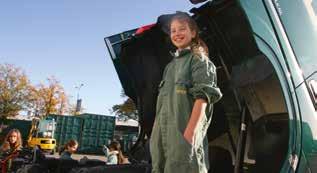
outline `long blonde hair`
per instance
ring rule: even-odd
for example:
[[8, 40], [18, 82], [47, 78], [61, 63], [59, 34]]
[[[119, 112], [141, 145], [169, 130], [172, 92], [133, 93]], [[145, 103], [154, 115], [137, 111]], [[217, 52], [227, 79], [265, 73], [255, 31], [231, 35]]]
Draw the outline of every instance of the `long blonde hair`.
[[124, 162], [125, 157], [124, 156], [122, 152], [120, 143], [116, 141], [112, 141], [109, 146], [109, 148], [114, 150], [118, 151], [118, 155], [117, 156], [118, 160], [118, 164], [123, 164]]
[[[23, 144], [22, 143], [22, 139], [20, 131], [17, 129], [11, 129], [7, 134], [4, 141], [3, 145], [1, 147], [1, 151], [6, 151], [10, 150], [15, 151], [21, 149]], [[17, 139], [15, 143], [13, 144], [11, 144], [9, 140], [10, 136], [14, 133], [18, 134], [17, 135]]]
[[169, 23], [169, 28], [171, 27], [171, 23], [176, 20], [187, 23], [191, 31], [197, 32], [196, 33], [196, 34], [192, 41], [190, 45], [190, 47], [193, 53], [197, 55], [203, 59], [208, 59], [209, 53], [208, 47], [207, 46], [203, 40], [199, 37], [199, 29], [197, 24], [193, 18], [188, 14], [184, 12], [176, 12], [176, 13], [171, 19]]

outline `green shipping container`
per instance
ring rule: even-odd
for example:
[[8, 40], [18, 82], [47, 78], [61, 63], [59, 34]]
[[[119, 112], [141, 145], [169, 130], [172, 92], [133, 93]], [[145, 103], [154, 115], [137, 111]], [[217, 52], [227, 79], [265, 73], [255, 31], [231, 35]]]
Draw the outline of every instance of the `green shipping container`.
[[54, 136], [57, 142], [57, 148], [60, 148], [71, 139], [77, 140], [79, 144], [78, 153], [89, 154], [102, 154], [102, 146], [107, 145], [112, 141], [114, 132], [115, 124], [115, 117], [102, 115], [92, 114], [80, 114], [82, 115], [74, 116], [52, 115], [49, 116], [55, 118], [56, 123], [56, 128]]
[[109, 116], [100, 115], [92, 114], [84, 114], [80, 115], [84, 120], [84, 124], [83, 128], [81, 141], [81, 145], [79, 148], [82, 152], [100, 154], [102, 154], [102, 146], [104, 145], [108, 145], [112, 140], [115, 127], [115, 117]]
[[121, 137], [122, 138], [118, 139], [120, 143], [122, 150], [124, 153], [128, 152], [132, 147], [134, 145], [138, 138], [138, 133], [132, 133], [126, 132], [125, 134], [121, 135]]
[[54, 118], [56, 122], [56, 127], [54, 137], [56, 140], [57, 144], [57, 148], [59, 149], [70, 140], [73, 139], [78, 141], [79, 143], [81, 139], [81, 134], [83, 123], [84, 120], [80, 117], [74, 116], [52, 115], [50, 115], [50, 117]]

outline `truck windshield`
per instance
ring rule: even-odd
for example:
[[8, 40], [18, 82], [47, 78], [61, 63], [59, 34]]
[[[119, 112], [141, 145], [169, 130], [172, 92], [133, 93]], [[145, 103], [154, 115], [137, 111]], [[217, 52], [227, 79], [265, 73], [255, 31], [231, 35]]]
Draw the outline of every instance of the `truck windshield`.
[[52, 120], [41, 120], [39, 124], [38, 133], [38, 137], [50, 138], [54, 136], [53, 135], [55, 128], [55, 122]]
[[317, 0], [273, 0], [275, 7], [278, 12], [285, 29], [287, 33], [288, 37], [293, 49], [298, 62], [300, 64], [303, 74], [306, 78], [311, 74], [316, 71], [317, 67]]

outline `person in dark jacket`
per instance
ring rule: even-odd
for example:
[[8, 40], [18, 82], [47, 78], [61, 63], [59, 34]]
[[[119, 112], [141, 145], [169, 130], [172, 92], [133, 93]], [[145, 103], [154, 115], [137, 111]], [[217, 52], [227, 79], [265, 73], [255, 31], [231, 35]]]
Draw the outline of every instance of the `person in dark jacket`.
[[60, 159], [65, 159], [65, 160], [69, 159], [73, 159], [71, 157], [71, 155], [77, 151], [78, 146], [78, 142], [75, 140], [71, 139], [71, 140], [67, 142], [61, 150], [60, 153]]

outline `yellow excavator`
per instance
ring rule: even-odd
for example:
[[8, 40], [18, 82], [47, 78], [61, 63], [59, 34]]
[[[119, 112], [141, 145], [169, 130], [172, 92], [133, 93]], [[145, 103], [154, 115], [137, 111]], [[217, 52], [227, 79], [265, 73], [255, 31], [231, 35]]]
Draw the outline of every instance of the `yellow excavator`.
[[38, 118], [34, 118], [32, 121], [32, 126], [30, 130], [27, 142], [28, 147], [29, 147], [33, 148], [37, 146], [40, 150], [46, 153], [54, 154], [55, 152], [56, 144], [56, 140], [54, 139], [54, 135], [56, 124], [55, 119], [48, 117], [42, 119]]

